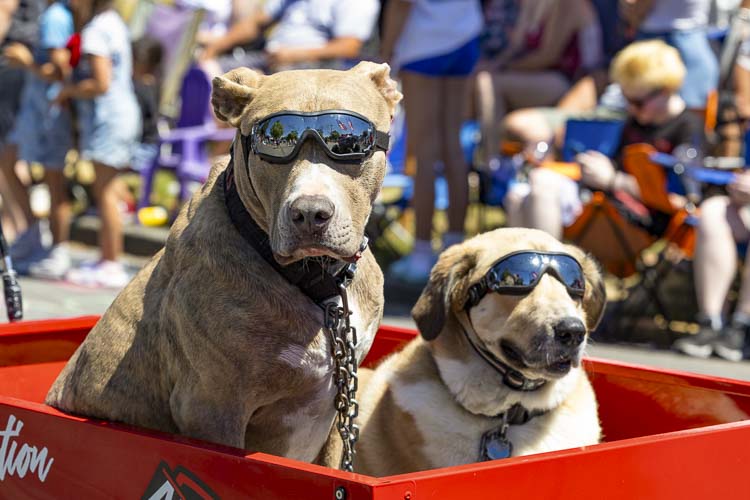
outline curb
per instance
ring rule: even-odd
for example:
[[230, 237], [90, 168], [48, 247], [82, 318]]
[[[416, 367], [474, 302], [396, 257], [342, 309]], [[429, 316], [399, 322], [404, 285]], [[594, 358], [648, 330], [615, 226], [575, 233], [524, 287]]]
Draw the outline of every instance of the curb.
[[[164, 247], [169, 233], [169, 227], [148, 227], [132, 223], [126, 223], [123, 228], [124, 236], [124, 253], [140, 256], [148, 257], [152, 256]], [[101, 224], [99, 217], [91, 215], [83, 215], [74, 219], [71, 225], [71, 240], [90, 246], [98, 246], [98, 235]]]

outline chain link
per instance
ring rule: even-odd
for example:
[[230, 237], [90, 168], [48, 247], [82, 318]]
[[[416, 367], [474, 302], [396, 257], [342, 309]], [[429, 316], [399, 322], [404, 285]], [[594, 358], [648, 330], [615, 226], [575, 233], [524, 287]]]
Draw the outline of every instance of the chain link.
[[356, 329], [350, 323], [351, 312], [349, 308], [346, 286], [343, 282], [339, 287], [341, 305], [331, 301], [325, 307], [325, 327], [331, 337], [332, 353], [334, 364], [334, 382], [337, 388], [337, 393], [334, 403], [336, 411], [336, 426], [343, 443], [343, 454], [341, 464], [341, 469], [352, 473], [355, 451], [355, 446], [359, 436], [359, 427], [354, 423], [358, 414], [359, 406], [355, 396], [358, 387], [357, 368], [357, 362], [355, 349], [358, 342]]

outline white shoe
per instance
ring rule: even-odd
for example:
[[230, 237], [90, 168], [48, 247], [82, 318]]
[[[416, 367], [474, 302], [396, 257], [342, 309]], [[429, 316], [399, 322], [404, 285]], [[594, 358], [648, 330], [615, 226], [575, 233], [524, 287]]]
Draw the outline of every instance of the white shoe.
[[66, 275], [65, 280], [73, 284], [93, 288], [111, 288], [115, 289], [122, 288], [127, 285], [131, 278], [129, 274], [121, 263], [112, 261], [101, 261], [93, 265], [85, 265], [81, 267], [70, 270]]
[[28, 270], [30, 275], [37, 278], [55, 280], [59, 280], [65, 277], [66, 273], [72, 268], [72, 261], [69, 250], [65, 244], [61, 244], [54, 247], [47, 257], [30, 265]]

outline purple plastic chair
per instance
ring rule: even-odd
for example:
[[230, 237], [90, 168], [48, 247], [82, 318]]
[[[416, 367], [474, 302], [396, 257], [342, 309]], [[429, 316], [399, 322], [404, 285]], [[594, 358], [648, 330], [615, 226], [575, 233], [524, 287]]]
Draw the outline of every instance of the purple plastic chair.
[[[205, 182], [210, 170], [210, 161], [208, 156], [207, 145], [209, 141], [228, 141], [233, 139], [237, 130], [233, 128], [222, 129], [216, 126], [210, 108], [211, 84], [206, 73], [198, 67], [191, 67], [184, 77], [180, 94], [181, 108], [175, 128], [165, 134], [160, 134], [159, 153], [151, 164], [144, 168], [141, 173], [144, 189], [137, 208], [142, 208], [149, 205], [154, 176], [158, 170], [165, 169], [174, 170], [180, 185], [180, 201], [184, 201], [187, 194], [187, 186], [189, 182]], [[164, 153], [166, 144], [171, 144], [171, 151]]]

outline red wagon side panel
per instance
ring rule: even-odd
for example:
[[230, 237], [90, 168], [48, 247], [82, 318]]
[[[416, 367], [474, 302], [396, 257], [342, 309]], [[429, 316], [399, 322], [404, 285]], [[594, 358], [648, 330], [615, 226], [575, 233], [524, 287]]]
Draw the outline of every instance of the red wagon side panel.
[[[750, 466], [750, 383], [592, 359], [584, 362], [597, 394], [606, 443], [590, 447], [383, 478], [347, 473], [272, 456], [216, 446], [207, 443], [106, 422], [67, 415], [41, 404], [49, 386], [98, 318], [92, 317], [68, 320], [22, 323], [0, 327], [0, 498], [93, 498], [182, 498], [333, 499], [337, 491], [349, 499], [377, 499], [400, 500], [490, 498], [626, 499], [659, 498], [703, 499], [708, 498], [750, 499], [750, 485], [745, 478]], [[414, 331], [383, 326], [365, 363], [372, 366], [416, 336]]]

